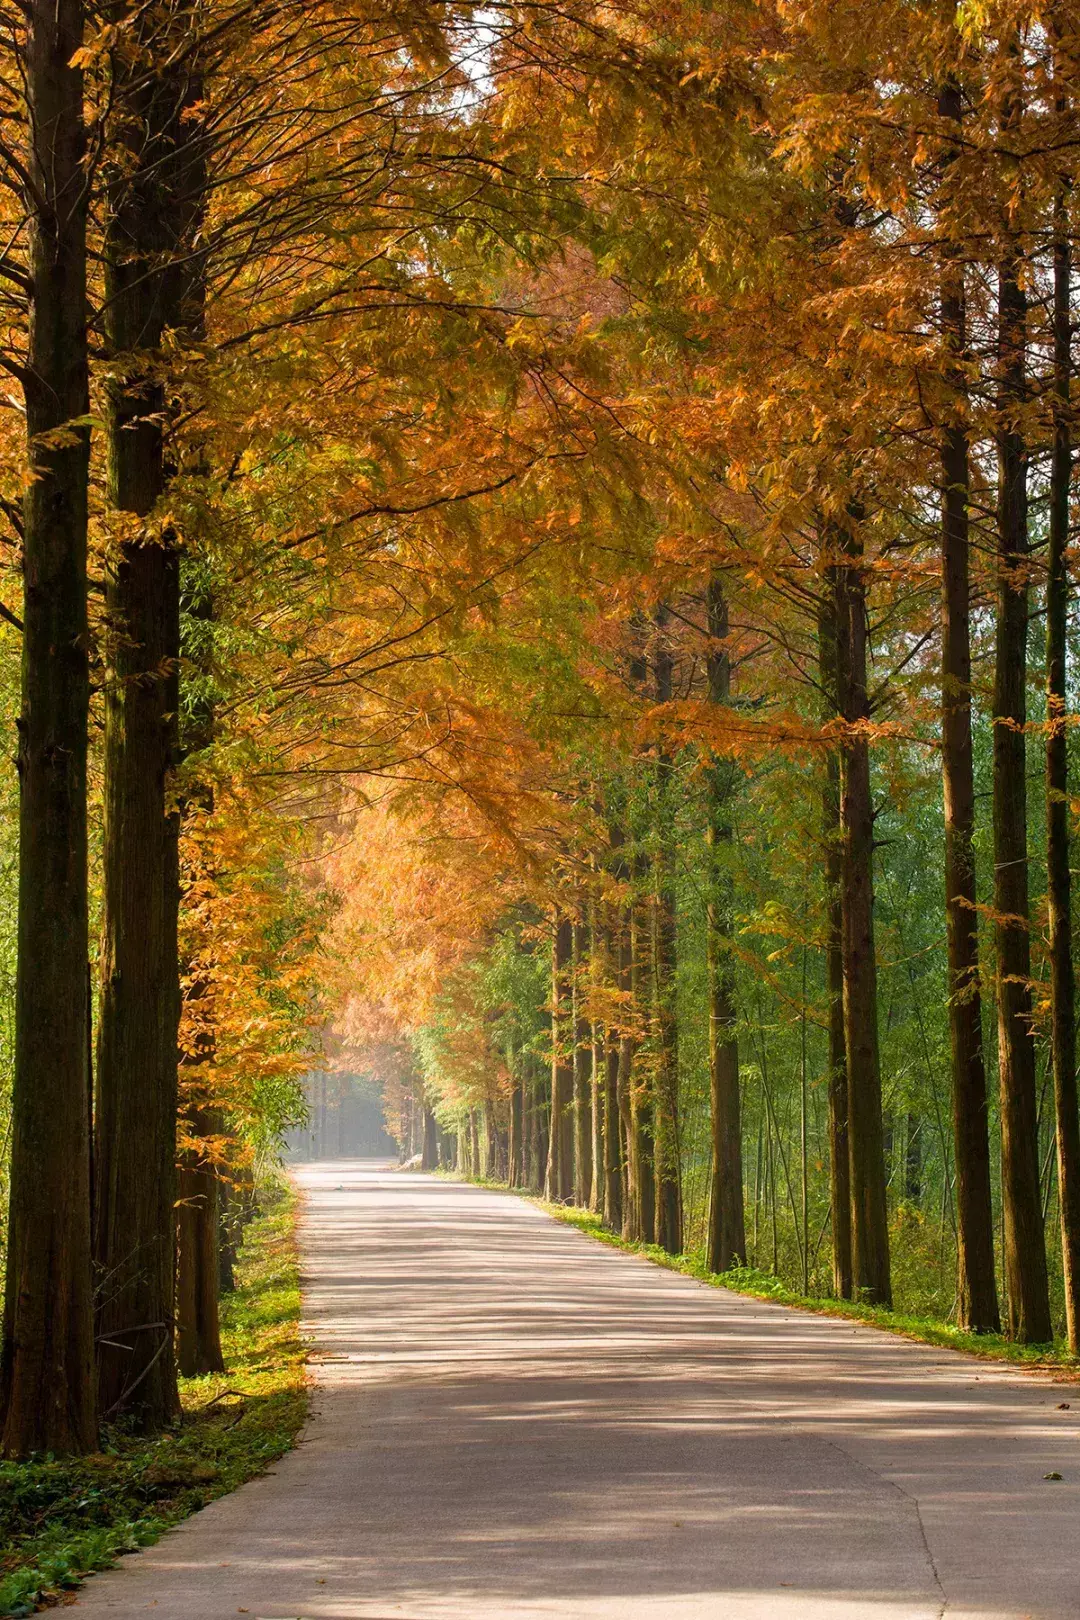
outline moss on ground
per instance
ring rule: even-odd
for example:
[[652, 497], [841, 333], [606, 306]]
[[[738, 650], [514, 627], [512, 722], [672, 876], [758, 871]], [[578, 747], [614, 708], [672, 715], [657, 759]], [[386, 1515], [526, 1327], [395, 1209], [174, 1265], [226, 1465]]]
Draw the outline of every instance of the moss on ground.
[[270, 1192], [260, 1213], [246, 1229], [237, 1270], [237, 1290], [222, 1301], [226, 1373], [180, 1381], [184, 1415], [176, 1428], [150, 1441], [111, 1430], [101, 1453], [75, 1460], [36, 1459], [26, 1463], [0, 1463], [0, 1616], [22, 1616], [57, 1602], [86, 1575], [111, 1565], [122, 1554], [153, 1542], [170, 1526], [261, 1472], [290, 1448], [307, 1412], [307, 1384], [299, 1325], [300, 1297], [295, 1192], [283, 1184]]

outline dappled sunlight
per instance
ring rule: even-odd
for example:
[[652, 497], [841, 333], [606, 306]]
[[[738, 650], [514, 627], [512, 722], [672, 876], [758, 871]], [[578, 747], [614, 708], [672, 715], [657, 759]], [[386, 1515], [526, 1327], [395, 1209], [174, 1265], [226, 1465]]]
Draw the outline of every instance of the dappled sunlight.
[[358, 1163], [327, 1162], [295, 1171], [307, 1200], [303, 1224], [306, 1329], [316, 1341], [314, 1415], [303, 1445], [272, 1477], [217, 1505], [117, 1578], [101, 1581], [83, 1604], [106, 1615], [105, 1591], [124, 1599], [166, 1575], [174, 1620], [210, 1620], [242, 1610], [269, 1620], [475, 1620], [496, 1616], [848, 1620], [857, 1615], [913, 1620], [952, 1616], [1073, 1616], [1080, 1577], [1074, 1530], [1080, 1510], [1080, 1409], [1058, 1410], [1069, 1390], [853, 1324], [736, 1296], [598, 1245], [514, 1196]]

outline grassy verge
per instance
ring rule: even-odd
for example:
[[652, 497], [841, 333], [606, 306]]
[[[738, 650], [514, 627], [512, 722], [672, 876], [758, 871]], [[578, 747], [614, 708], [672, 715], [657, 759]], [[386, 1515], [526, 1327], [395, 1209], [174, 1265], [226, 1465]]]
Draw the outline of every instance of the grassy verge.
[[304, 1353], [298, 1329], [300, 1303], [295, 1194], [283, 1185], [246, 1230], [238, 1267], [236, 1292], [223, 1301], [223, 1341], [227, 1373], [180, 1381], [185, 1416], [175, 1430], [149, 1441], [111, 1433], [104, 1451], [84, 1459], [0, 1464], [0, 1616], [23, 1616], [54, 1603], [87, 1574], [111, 1565], [121, 1554], [154, 1541], [171, 1525], [259, 1473], [290, 1448], [303, 1421], [307, 1402]]
[[[956, 1350], [987, 1360], [1012, 1364], [1035, 1371], [1051, 1371], [1067, 1380], [1080, 1381], [1080, 1363], [1063, 1342], [1050, 1346], [1027, 1346], [1014, 1343], [1000, 1335], [967, 1333], [942, 1320], [907, 1314], [901, 1311], [829, 1298], [804, 1296], [791, 1290], [772, 1274], [744, 1267], [721, 1274], [709, 1272], [701, 1255], [669, 1255], [659, 1246], [628, 1242], [605, 1227], [599, 1215], [576, 1207], [554, 1204], [500, 1184], [500, 1190], [509, 1190], [528, 1198], [556, 1219], [613, 1248], [640, 1255], [654, 1263], [713, 1286], [810, 1312], [857, 1321], [924, 1343]], [[493, 1187], [497, 1184], [479, 1178], [476, 1183]]]

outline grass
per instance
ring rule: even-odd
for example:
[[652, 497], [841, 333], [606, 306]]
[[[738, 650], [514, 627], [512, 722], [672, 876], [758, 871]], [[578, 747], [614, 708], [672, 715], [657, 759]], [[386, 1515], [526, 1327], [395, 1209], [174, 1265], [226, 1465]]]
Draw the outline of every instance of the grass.
[[26, 1463], [0, 1463], [0, 1616], [23, 1616], [56, 1603], [88, 1573], [108, 1567], [122, 1554], [155, 1541], [170, 1526], [264, 1470], [291, 1447], [306, 1414], [307, 1396], [304, 1350], [299, 1334], [299, 1271], [296, 1238], [297, 1196], [283, 1184], [272, 1191], [262, 1211], [247, 1228], [237, 1270], [237, 1290], [223, 1300], [222, 1336], [227, 1372], [180, 1382], [184, 1416], [175, 1429], [149, 1441], [110, 1431], [102, 1452], [76, 1460], [36, 1459]]
[[1063, 1342], [1050, 1345], [1020, 1345], [999, 1334], [973, 1334], [937, 1318], [827, 1297], [805, 1296], [791, 1289], [773, 1274], [743, 1266], [721, 1274], [709, 1272], [702, 1254], [670, 1255], [657, 1245], [628, 1242], [605, 1226], [600, 1215], [577, 1207], [555, 1204], [483, 1178], [459, 1178], [512, 1191], [538, 1205], [554, 1218], [613, 1248], [642, 1256], [652, 1262], [712, 1286], [806, 1311], [861, 1322], [918, 1342], [944, 1347], [988, 1360], [1017, 1365], [1033, 1371], [1048, 1370], [1073, 1381], [1080, 1381], [1080, 1361]]

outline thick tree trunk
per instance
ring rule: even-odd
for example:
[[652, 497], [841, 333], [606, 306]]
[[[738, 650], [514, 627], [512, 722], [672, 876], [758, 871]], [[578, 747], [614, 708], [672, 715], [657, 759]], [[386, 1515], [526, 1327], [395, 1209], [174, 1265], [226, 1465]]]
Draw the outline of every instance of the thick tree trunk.
[[[957, 1213], [958, 1321], [972, 1331], [997, 1331], [999, 1318], [994, 1260], [989, 1131], [983, 1045], [974, 846], [975, 813], [971, 689], [969, 549], [970, 474], [962, 363], [967, 346], [963, 268], [946, 252], [941, 275], [940, 313], [950, 395], [955, 407], [941, 429], [942, 518], [942, 757], [944, 800], [948, 990]], [[959, 124], [961, 101], [959, 86], [950, 80], [939, 95], [939, 113]]]
[[998, 288], [1001, 385], [999, 401], [998, 583], [993, 718], [994, 855], [1002, 1189], [1008, 1326], [1017, 1341], [1043, 1343], [1052, 1337], [1041, 1199], [1037, 1130], [1036, 1070], [1030, 980], [1030, 932], [1026, 797], [1026, 694], [1029, 587], [1027, 480], [1027, 448], [1018, 416], [1024, 396], [1026, 306], [1019, 256], [1009, 255], [1000, 266]]
[[[825, 970], [828, 1005], [828, 1097], [830, 1165], [830, 1218], [832, 1230], [833, 1286], [837, 1298], [852, 1298], [850, 1155], [848, 1135], [848, 1073], [843, 994], [842, 842], [840, 823], [840, 760], [835, 748], [829, 748], [825, 760], [822, 805], [822, 842], [826, 919]], [[826, 587], [819, 610], [819, 669], [826, 721], [834, 721], [839, 711], [837, 683], [836, 567], [829, 564], [824, 571]]]
[[[220, 1281], [218, 1183], [216, 1168], [208, 1156], [192, 1150], [183, 1156], [179, 1172], [177, 1222], [176, 1347], [179, 1370], [186, 1377], [224, 1371], [219, 1322], [219, 1285]], [[204, 1137], [220, 1133], [220, 1121], [212, 1116], [199, 1116], [196, 1120]]]
[[559, 916], [554, 927], [552, 958], [552, 1099], [545, 1195], [552, 1202], [569, 1203], [573, 1198], [574, 1108], [574, 1072], [569, 1050], [573, 1037], [572, 1004], [567, 981], [572, 963], [572, 925], [569, 917]]
[[[733, 923], [733, 889], [730, 867], [732, 839], [731, 803], [735, 787], [734, 766], [717, 758], [709, 765], [705, 783], [709, 870], [706, 912], [709, 1039], [711, 1156], [706, 1265], [718, 1273], [746, 1260], [740, 1096], [739, 1054], [736, 1031], [735, 974], [731, 946]], [[717, 574], [710, 580], [706, 601], [709, 648], [706, 661], [709, 701], [725, 708], [730, 700], [730, 662], [726, 644], [729, 632], [728, 611], [721, 577]]]
[[95, 1257], [102, 1283], [99, 1299], [99, 1393], [102, 1409], [149, 1430], [169, 1423], [179, 1410], [171, 1341], [175, 1246], [175, 1127], [177, 1100], [179, 817], [169, 798], [178, 755], [179, 563], [174, 533], [148, 522], [165, 487], [166, 392], [163, 381], [162, 339], [190, 323], [192, 277], [184, 265], [202, 202], [202, 157], [197, 133], [185, 113], [199, 98], [190, 49], [175, 50], [187, 22], [183, 14], [151, 8], [134, 14], [114, 54], [110, 133], [112, 152], [105, 225], [106, 323], [113, 370], [108, 391], [110, 504], [121, 517], [120, 535], [106, 564], [108, 663], [105, 700], [102, 971], [97, 1083]]
[[580, 1207], [587, 1207], [590, 1200], [593, 1173], [592, 1150], [592, 1092], [590, 1080], [591, 1060], [591, 1033], [589, 1024], [584, 1015], [584, 1007], [588, 966], [588, 926], [583, 922], [575, 922], [573, 927], [572, 1015], [574, 1034], [573, 1064], [574, 1082], [574, 1201]]
[[[113, 646], [106, 697], [103, 915], [95, 1155], [95, 1258], [99, 1275], [99, 1394], [103, 1416], [127, 1415], [146, 1431], [166, 1425], [179, 1411], [172, 1348], [179, 983], [177, 941], [179, 886], [177, 812], [168, 805], [169, 781], [176, 755], [178, 628], [178, 561], [174, 550], [153, 544], [125, 549], [109, 568], [107, 596]], [[117, 431], [117, 505], [125, 499], [124, 470], [140, 436]]]
[[[1067, 734], [1067, 624], [1069, 589], [1067, 561], [1073, 457], [1070, 410], [1071, 380], [1071, 250], [1067, 204], [1069, 183], [1063, 178], [1055, 202], [1054, 281], [1054, 431], [1051, 472], [1049, 550], [1047, 569], [1046, 642], [1048, 733], [1046, 749], [1048, 905], [1052, 1008], [1052, 1040], [1058, 1180], [1067, 1338], [1073, 1354], [1080, 1352], [1080, 1131], [1076, 1071], [1075, 988], [1071, 932], [1071, 879], [1070, 875]], [[1068, 99], [1058, 97], [1058, 112], [1068, 112]]]
[[848, 1124], [853, 1284], [859, 1298], [871, 1303], [892, 1303], [882, 1122], [873, 901], [873, 819], [867, 727], [870, 712], [867, 685], [866, 596], [860, 544], [855, 532], [839, 535], [842, 559], [836, 570], [838, 696], [848, 728], [841, 751], [841, 888], [844, 1024], [848, 1071]]
[[31, 319], [24, 389], [30, 478], [24, 502], [24, 622], [21, 717], [19, 721], [20, 849], [15, 1061], [7, 1270], [0, 1376], [4, 1457], [88, 1452], [97, 1446], [90, 1255], [86, 761], [89, 690], [86, 582], [89, 399], [86, 319], [86, 188], [82, 74], [70, 65], [83, 40], [83, 9], [78, 0], [31, 0], [24, 70], [31, 133], [27, 193]]
[[[657, 753], [657, 781], [651, 954], [653, 1015], [657, 1039], [654, 1128], [655, 1136], [655, 1241], [671, 1255], [682, 1250], [682, 1196], [678, 1101], [679, 1083], [677, 1009], [676, 1005], [677, 917], [673, 839], [674, 796], [672, 759], [664, 746]], [[656, 612], [654, 652], [654, 694], [658, 706], [671, 702], [673, 663], [667, 632], [668, 610], [662, 606]]]

